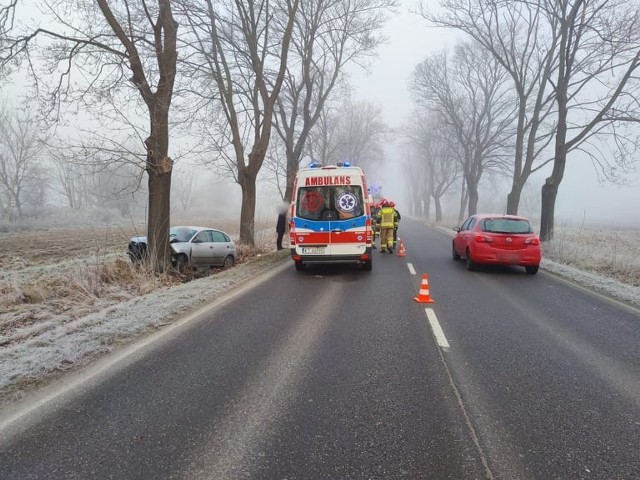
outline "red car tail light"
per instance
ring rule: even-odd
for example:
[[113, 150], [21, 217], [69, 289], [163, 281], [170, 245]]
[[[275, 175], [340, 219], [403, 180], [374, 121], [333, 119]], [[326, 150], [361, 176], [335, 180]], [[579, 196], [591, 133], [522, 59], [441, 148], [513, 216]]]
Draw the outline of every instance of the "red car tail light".
[[539, 238], [537, 237], [529, 237], [523, 242], [528, 245], [532, 245], [536, 246], [540, 244]]
[[474, 238], [476, 242], [481, 243], [492, 243], [493, 241], [494, 240], [490, 237], [489, 236], [478, 233], [476, 233]]

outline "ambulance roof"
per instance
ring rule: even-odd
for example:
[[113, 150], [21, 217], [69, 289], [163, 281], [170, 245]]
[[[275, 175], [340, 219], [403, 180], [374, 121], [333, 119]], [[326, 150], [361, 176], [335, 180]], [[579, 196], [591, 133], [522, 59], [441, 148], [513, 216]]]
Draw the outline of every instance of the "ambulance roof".
[[355, 166], [348, 166], [326, 165], [328, 166], [316, 167], [310, 167], [300, 168], [298, 172], [298, 176], [301, 176], [309, 174], [317, 175], [320, 171], [324, 175], [335, 173], [336, 174], [343, 174], [347, 173], [358, 174], [362, 175], [363, 173], [362, 168]]

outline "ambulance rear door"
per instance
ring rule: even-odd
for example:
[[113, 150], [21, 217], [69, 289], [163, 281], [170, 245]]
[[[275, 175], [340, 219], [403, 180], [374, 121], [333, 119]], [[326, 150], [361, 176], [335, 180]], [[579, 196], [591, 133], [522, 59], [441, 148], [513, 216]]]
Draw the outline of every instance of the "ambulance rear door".
[[337, 213], [330, 210], [330, 187], [314, 185], [311, 186], [300, 186], [297, 191], [296, 204], [296, 210], [294, 220], [294, 229], [296, 253], [305, 257], [311, 257], [315, 256], [322, 257], [331, 255], [331, 238], [332, 220], [337, 219]]
[[337, 256], [354, 256], [366, 253], [367, 243], [367, 236], [366, 232], [367, 222], [363, 185], [338, 185], [332, 188], [332, 202], [338, 216], [337, 220], [331, 222], [331, 237], [332, 255]]

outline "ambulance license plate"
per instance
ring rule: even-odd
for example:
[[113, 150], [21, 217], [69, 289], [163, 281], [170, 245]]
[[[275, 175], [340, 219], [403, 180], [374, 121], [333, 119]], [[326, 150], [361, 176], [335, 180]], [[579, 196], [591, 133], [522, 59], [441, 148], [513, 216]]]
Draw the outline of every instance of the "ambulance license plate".
[[302, 254], [324, 254], [325, 250], [325, 247], [302, 247]]

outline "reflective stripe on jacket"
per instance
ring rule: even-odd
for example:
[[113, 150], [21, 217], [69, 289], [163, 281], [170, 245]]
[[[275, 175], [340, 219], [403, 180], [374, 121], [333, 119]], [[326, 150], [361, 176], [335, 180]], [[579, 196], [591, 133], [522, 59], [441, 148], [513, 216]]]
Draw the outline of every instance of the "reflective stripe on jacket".
[[394, 224], [395, 212], [393, 208], [389, 207], [383, 207], [380, 211], [379, 217], [380, 219], [380, 224], [381, 228], [393, 228]]

